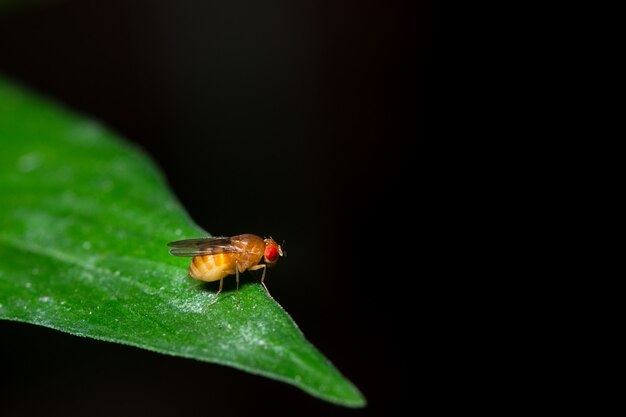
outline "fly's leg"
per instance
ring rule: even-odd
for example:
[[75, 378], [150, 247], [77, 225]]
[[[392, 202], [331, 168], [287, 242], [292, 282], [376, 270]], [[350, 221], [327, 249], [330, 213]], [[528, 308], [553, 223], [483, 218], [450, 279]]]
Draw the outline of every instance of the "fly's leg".
[[273, 299], [271, 295], [264, 282], [265, 274], [266, 274], [267, 266], [266, 264], [260, 264], [253, 267], [249, 268], [250, 271], [254, 270], [263, 269], [262, 276], [260, 282], [261, 284], [264, 288], [270, 298]]
[[216, 294], [215, 294], [213, 302], [211, 302], [211, 304], [215, 303], [217, 300], [218, 295], [220, 294], [223, 288], [223, 283], [224, 279], [222, 278], [221, 277], [219, 288]]
[[205, 284], [207, 283], [203, 281], [200, 282], [195, 284], [194, 284], [189, 287], [191, 289], [196, 288]]
[[235, 269], [236, 273], [236, 304], [238, 304], [238, 296], [239, 278], [239, 268], [238, 261], [236, 261]]

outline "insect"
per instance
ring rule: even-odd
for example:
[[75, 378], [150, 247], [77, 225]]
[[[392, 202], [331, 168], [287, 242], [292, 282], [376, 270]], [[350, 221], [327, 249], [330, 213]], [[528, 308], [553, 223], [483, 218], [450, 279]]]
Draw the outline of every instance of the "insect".
[[252, 234], [244, 234], [231, 237], [214, 237], [187, 239], [168, 243], [171, 248], [170, 253], [175, 256], [186, 257], [193, 257], [189, 269], [189, 274], [192, 278], [202, 281], [210, 282], [220, 280], [219, 289], [215, 296], [215, 300], [222, 290], [224, 278], [229, 275], [235, 275], [237, 284], [236, 299], [238, 303], [239, 272], [263, 269], [260, 281], [270, 298], [272, 297], [264, 282], [267, 267], [276, 265], [279, 257], [285, 256], [283, 249], [271, 238], [264, 239]]

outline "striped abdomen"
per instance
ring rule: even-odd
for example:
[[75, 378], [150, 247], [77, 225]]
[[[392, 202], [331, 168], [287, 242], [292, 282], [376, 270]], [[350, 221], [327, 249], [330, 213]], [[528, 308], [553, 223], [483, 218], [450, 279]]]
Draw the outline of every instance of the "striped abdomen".
[[204, 281], [216, 281], [222, 279], [228, 275], [235, 274], [235, 267], [237, 254], [233, 253], [222, 253], [218, 254], [201, 256], [197, 256], [193, 258], [189, 268], [189, 274], [192, 278]]

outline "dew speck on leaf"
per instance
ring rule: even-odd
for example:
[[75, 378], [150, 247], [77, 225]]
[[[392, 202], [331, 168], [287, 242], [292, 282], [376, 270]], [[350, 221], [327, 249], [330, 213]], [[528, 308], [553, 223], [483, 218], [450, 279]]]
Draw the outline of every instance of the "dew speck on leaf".
[[104, 133], [104, 129], [100, 123], [92, 120], [86, 120], [76, 125], [69, 134], [66, 138], [71, 140], [84, 145], [92, 145], [98, 142], [103, 134]]
[[21, 156], [18, 161], [18, 170], [23, 173], [27, 173], [33, 171], [41, 166], [43, 161], [43, 157], [40, 153], [33, 152]]

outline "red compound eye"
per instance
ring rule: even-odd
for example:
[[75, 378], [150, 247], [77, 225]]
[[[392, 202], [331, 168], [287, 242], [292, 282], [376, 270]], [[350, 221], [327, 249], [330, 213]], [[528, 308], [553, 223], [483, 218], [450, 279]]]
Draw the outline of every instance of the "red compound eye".
[[278, 251], [276, 247], [274, 246], [266, 246], [264, 255], [268, 262], [275, 262], [278, 256]]

